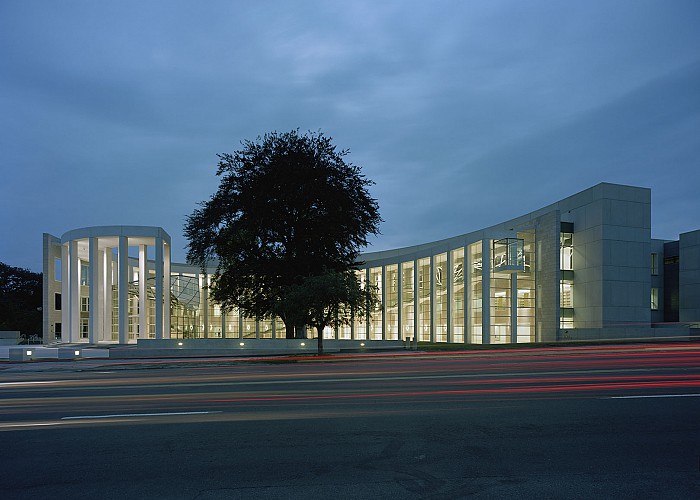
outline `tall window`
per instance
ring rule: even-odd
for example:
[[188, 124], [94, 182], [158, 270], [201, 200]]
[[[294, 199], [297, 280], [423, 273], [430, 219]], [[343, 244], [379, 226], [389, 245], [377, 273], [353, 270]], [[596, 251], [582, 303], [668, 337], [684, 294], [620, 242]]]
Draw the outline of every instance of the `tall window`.
[[54, 261], [54, 277], [55, 281], [62, 281], [62, 262], [60, 258], [55, 258]]
[[385, 271], [386, 276], [385, 293], [385, 317], [386, 329], [385, 338], [389, 340], [399, 340], [398, 323], [398, 300], [399, 296], [398, 283], [398, 265], [395, 264], [386, 266]]
[[482, 344], [483, 340], [482, 331], [482, 296], [483, 292], [482, 283], [482, 242], [477, 242], [469, 246], [469, 262], [468, 271], [471, 275], [469, 295], [470, 305], [471, 343], [478, 344]]
[[447, 253], [434, 255], [434, 277], [434, 316], [435, 342], [447, 342], [447, 292], [448, 284], [447, 261]]
[[418, 259], [418, 276], [419, 280], [418, 301], [418, 325], [419, 329], [418, 336], [419, 341], [430, 342], [430, 309], [431, 305], [430, 284], [431, 279], [430, 270], [430, 258]]
[[534, 268], [532, 264], [535, 260], [535, 232], [519, 232], [518, 237], [524, 240], [524, 272], [517, 272], [517, 342], [535, 342], [535, 293], [536, 289]]
[[405, 262], [401, 264], [402, 282], [402, 288], [401, 292], [402, 296], [401, 321], [403, 331], [401, 339], [413, 339], [414, 335], [414, 262]]
[[[367, 326], [366, 315], [356, 315], [354, 318], [354, 338], [358, 340], [367, 340]], [[362, 289], [366, 289], [365, 288], [367, 281], [366, 276], [366, 272], [365, 268], [360, 270], [356, 271]]]
[[452, 299], [451, 312], [451, 317], [452, 339], [454, 343], [464, 343], [465, 314], [464, 291], [464, 248], [460, 248], [452, 251], [452, 266], [453, 270], [452, 285], [452, 291], [451, 295]]
[[659, 289], [657, 288], [651, 288], [651, 310], [658, 310], [659, 308]]
[[651, 274], [654, 275], [658, 275], [658, 254], [656, 253], [652, 253], [651, 256]]
[[383, 290], [382, 275], [382, 267], [370, 268], [370, 283], [375, 289], [377, 294], [378, 300], [369, 315], [370, 321], [370, 340], [382, 340], [382, 314], [383, 310], [382, 297]]
[[560, 270], [573, 270], [573, 233], [566, 233], [562, 232], [560, 235]]

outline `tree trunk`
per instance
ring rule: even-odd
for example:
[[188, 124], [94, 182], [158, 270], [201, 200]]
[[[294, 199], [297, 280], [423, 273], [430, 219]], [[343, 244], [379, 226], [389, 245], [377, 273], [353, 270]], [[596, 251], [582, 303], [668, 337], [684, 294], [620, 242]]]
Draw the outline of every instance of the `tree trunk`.
[[323, 331], [326, 327], [317, 326], [318, 338], [317, 337], [318, 345], [318, 355], [322, 355], [323, 353]]

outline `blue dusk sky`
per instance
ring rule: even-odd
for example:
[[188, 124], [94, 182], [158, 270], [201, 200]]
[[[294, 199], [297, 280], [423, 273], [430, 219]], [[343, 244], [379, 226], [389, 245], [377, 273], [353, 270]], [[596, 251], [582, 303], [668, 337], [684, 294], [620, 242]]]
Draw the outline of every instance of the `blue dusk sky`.
[[0, 262], [41, 272], [42, 232], [59, 236], [74, 228], [97, 225], [161, 225], [173, 238], [173, 260], [183, 263], [187, 241], [182, 234], [185, 217], [217, 189], [216, 154], [238, 150], [241, 140], [252, 139], [269, 131], [323, 130], [374, 183], [371, 194], [378, 199], [384, 224], [368, 250], [391, 249], [458, 235], [515, 217], [604, 181], [652, 188], [652, 237], [670, 239], [700, 226], [700, 3], [696, 0], [619, 0], [295, 1], [140, 1], [2, 0], [0, 4]]

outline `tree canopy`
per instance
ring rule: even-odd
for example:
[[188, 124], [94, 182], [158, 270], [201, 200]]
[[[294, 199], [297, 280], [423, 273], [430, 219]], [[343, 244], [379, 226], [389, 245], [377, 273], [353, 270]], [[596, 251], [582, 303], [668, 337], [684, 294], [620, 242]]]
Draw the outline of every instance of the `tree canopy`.
[[201, 203], [186, 220], [185, 234], [189, 241], [187, 260], [205, 267], [211, 261], [219, 261], [210, 291], [213, 299], [227, 309], [236, 307], [247, 316], [261, 318], [278, 316], [286, 323], [288, 336], [308, 320], [311, 303], [286, 300], [309, 278], [330, 273], [344, 273], [356, 269], [360, 249], [368, 244], [367, 235], [378, 233], [381, 220], [377, 201], [370, 196], [368, 189], [373, 183], [362, 174], [359, 167], [345, 160], [349, 150], [338, 150], [329, 137], [320, 132], [300, 133], [295, 130], [284, 133], [270, 132], [254, 141], [244, 140], [241, 148], [233, 153], [219, 154], [217, 175], [221, 178], [219, 188], [209, 200]]

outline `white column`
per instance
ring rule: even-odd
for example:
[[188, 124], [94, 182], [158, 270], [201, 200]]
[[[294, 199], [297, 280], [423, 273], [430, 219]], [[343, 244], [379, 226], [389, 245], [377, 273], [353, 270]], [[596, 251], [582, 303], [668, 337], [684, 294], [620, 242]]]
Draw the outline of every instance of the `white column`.
[[70, 330], [71, 326], [70, 319], [70, 294], [71, 288], [70, 284], [71, 280], [70, 271], [70, 267], [69, 244], [63, 244], [61, 247], [61, 273], [62, 277], [61, 288], [61, 321], [62, 325], [61, 342], [70, 342]]
[[88, 327], [89, 331], [89, 342], [93, 344], [97, 343], [99, 336], [100, 315], [99, 298], [100, 296], [99, 291], [100, 275], [99, 271], [100, 267], [100, 258], [97, 238], [93, 237], [89, 239], [89, 323]]
[[403, 271], [402, 264], [399, 260], [397, 263], [397, 277], [398, 297], [397, 304], [398, 310], [397, 325], [398, 331], [398, 335], [397, 339], [400, 341], [404, 341], [403, 323], [402, 319], [403, 309]]
[[491, 320], [490, 297], [491, 254], [491, 239], [484, 239], [482, 242], [482, 344], [490, 344], [490, 328]]
[[164, 253], [163, 272], [164, 276], [163, 291], [164, 308], [163, 313], [163, 338], [170, 338], [171, 326], [170, 328], [171, 319], [171, 247], [169, 242], [164, 242]]
[[419, 327], [419, 271], [418, 267], [419, 263], [418, 258], [413, 261], [413, 288], [414, 292], [413, 296], [414, 302], [414, 328], [413, 334], [415, 346], [416, 350], [417, 349], [420, 330]]
[[128, 343], [128, 287], [129, 283], [128, 256], [128, 237], [119, 235], [118, 264], [118, 339], [120, 344], [124, 344]]
[[386, 313], [387, 309], [386, 300], [386, 291], [387, 287], [386, 276], [386, 265], [382, 265], [381, 268], [381, 274], [380, 272], [382, 287], [382, 298], [381, 296], [382, 304], [381, 313], [382, 315], [381, 320], [382, 330], [382, 334], [381, 339], [383, 340], [387, 339], [387, 328]]
[[446, 276], [443, 278], [447, 280], [446, 287], [446, 313], [447, 343], [454, 343], [452, 308], [454, 289], [454, 277], [453, 250], [448, 249], [446, 255]]
[[164, 252], [163, 248], [164, 244], [162, 237], [156, 237], [155, 242], [155, 268], [156, 272], [155, 295], [155, 321], [156, 339], [164, 339], [164, 326], [163, 321], [164, 317], [163, 312], [164, 307], [163, 299], [164, 263]]
[[147, 245], [141, 244], [143, 245], [139, 245], [139, 333], [138, 337], [143, 339], [148, 338], [148, 317], [147, 284], [148, 273], [147, 266]]
[[113, 306], [113, 298], [112, 294], [113, 282], [113, 256], [111, 247], [104, 248], [103, 261], [103, 281], [104, 285], [103, 294], [103, 316], [104, 340], [112, 340]]
[[208, 274], [199, 274], [200, 297], [201, 305], [203, 309], [203, 332], [204, 338], [209, 338], [209, 318], [208, 283]]
[[518, 299], [517, 288], [517, 273], [513, 272], [511, 275], [511, 288], [510, 292], [511, 296], [511, 319], [510, 323], [511, 331], [511, 340], [510, 338], [511, 343], [517, 343], [517, 303]]
[[78, 257], [78, 241], [71, 241], [69, 250], [70, 254], [70, 278], [71, 286], [68, 306], [70, 311], [69, 335], [68, 342], [78, 342], [80, 338], [79, 330], [80, 324], [80, 261]]
[[429, 259], [429, 298], [430, 302], [429, 313], [430, 316], [429, 321], [429, 331], [430, 333], [429, 338], [431, 343], [436, 343], [435, 327], [436, 323], [435, 318], [435, 269], [434, 265], [435, 259], [435, 255], [431, 255]]

